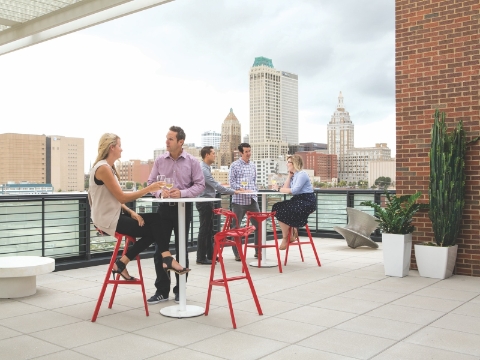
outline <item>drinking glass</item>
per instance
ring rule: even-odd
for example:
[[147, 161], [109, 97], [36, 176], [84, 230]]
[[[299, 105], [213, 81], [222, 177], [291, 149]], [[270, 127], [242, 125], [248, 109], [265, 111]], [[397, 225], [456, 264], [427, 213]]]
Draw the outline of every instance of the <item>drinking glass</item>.
[[242, 187], [245, 188], [246, 188], [246, 187], [248, 184], [248, 180], [246, 178], [242, 178], [240, 184], [241, 182]]
[[165, 178], [165, 186], [169, 191], [172, 187], [173, 189], [174, 182], [173, 178]]
[[[159, 184], [163, 187], [161, 188], [165, 187], [165, 177], [166, 179], [165, 175], [157, 175], [157, 181], [161, 183]], [[163, 192], [162, 190], [161, 197], [163, 200]]]

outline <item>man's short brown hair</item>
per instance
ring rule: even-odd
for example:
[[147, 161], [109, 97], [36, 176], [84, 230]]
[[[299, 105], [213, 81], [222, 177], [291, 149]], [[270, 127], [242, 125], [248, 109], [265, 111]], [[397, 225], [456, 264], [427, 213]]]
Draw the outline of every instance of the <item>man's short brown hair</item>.
[[209, 155], [214, 148], [213, 146], [206, 146], [201, 149], [201, 155], [202, 159], [205, 159], [206, 156]]

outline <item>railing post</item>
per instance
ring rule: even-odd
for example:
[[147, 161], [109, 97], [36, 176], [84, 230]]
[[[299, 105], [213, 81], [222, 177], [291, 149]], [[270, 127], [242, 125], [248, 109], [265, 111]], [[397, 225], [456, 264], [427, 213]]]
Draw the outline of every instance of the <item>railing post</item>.
[[45, 257], [45, 201], [44, 197], [41, 198], [42, 210], [42, 257]]
[[90, 232], [90, 213], [91, 215], [89, 200], [88, 202], [88, 198], [84, 201], [84, 204], [85, 210], [84, 215], [83, 222], [85, 230], [85, 259], [90, 261], [91, 257], [91, 246], [90, 241], [91, 243]]

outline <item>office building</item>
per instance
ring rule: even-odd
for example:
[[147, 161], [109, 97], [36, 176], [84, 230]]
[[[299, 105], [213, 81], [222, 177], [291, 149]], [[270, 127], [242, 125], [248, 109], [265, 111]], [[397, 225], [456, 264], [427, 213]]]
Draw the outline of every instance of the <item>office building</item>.
[[205, 132], [201, 134], [201, 147], [209, 146], [213, 146], [215, 149], [219, 149], [220, 145], [221, 138], [221, 134], [212, 130]]
[[84, 140], [80, 138], [74, 138], [56, 135], [52, 136], [8, 133], [0, 135], [0, 151], [2, 155], [0, 159], [0, 184], [29, 182], [39, 184], [51, 184], [56, 191], [84, 191]]
[[154, 159], [150, 159], [146, 161], [138, 160], [132, 160], [124, 161], [116, 160], [115, 166], [121, 182], [130, 182], [139, 183], [143, 185], [144, 182], [147, 182], [154, 164]]
[[235, 161], [234, 156], [234, 151], [237, 150], [238, 146], [241, 142], [241, 125], [239, 121], [235, 115], [232, 108], [231, 108], [229, 113], [222, 123], [221, 137], [219, 154], [217, 154], [217, 167], [226, 166], [230, 166], [233, 161]]
[[295, 153], [303, 159], [303, 165], [304, 169], [309, 169], [313, 170], [313, 177], [320, 178], [322, 182], [332, 182], [332, 179], [338, 179], [337, 164], [337, 156], [334, 154], [326, 154], [316, 151], [303, 151]]
[[298, 76], [284, 71], [276, 70], [273, 66], [272, 60], [264, 57], [256, 57], [249, 74], [250, 126], [249, 136], [252, 149], [252, 160], [257, 164], [257, 181], [259, 185], [267, 185], [269, 176], [278, 166], [278, 162], [284, 159], [287, 153], [289, 144], [298, 144]]
[[345, 109], [342, 92], [339, 93], [337, 108], [332, 116], [331, 120], [327, 126], [328, 154], [337, 154], [337, 166], [339, 175], [339, 179], [343, 180], [346, 172], [345, 163], [343, 159], [346, 155], [348, 151], [354, 147], [354, 127], [349, 114]]

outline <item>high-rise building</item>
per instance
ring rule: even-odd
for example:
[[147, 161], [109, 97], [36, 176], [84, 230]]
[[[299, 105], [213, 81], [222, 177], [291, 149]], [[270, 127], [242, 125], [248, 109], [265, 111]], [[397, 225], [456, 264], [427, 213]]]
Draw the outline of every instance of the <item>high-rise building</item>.
[[231, 108], [229, 113], [225, 119], [222, 124], [220, 147], [220, 153], [217, 157], [217, 162], [218, 167], [223, 166], [230, 166], [234, 159], [234, 151], [237, 150], [238, 146], [241, 142], [241, 127], [240, 123], [233, 112], [233, 109]]
[[209, 146], [213, 146], [215, 149], [219, 149], [220, 145], [221, 138], [221, 134], [212, 130], [210, 130], [201, 134], [201, 147]]
[[249, 138], [249, 134], [246, 134], [243, 138], [243, 143], [248, 143], [250, 142]]
[[354, 148], [354, 127], [349, 114], [345, 109], [342, 92], [339, 93], [337, 108], [332, 116], [331, 120], [327, 126], [328, 154], [337, 154], [337, 166], [339, 175], [339, 179], [343, 180], [343, 177], [346, 171], [344, 157], [350, 149]]
[[43, 184], [47, 183], [47, 174], [46, 169], [47, 165], [46, 146], [46, 135], [32, 135], [7, 133], [5, 134], [0, 134], [0, 184], [5, 184], [8, 182], [26, 182]]
[[[84, 139], [61, 136], [46, 136], [47, 159], [49, 150], [51, 161], [47, 163], [47, 183], [51, 183], [56, 191], [84, 191]], [[50, 171], [48, 171], [48, 164], [51, 164]], [[49, 172], [51, 177], [48, 177]]]
[[252, 148], [252, 159], [257, 165], [257, 182], [261, 185], [267, 185], [269, 174], [275, 171], [278, 167], [278, 163], [288, 152], [288, 144], [298, 144], [298, 76], [284, 71], [276, 70], [273, 66], [272, 60], [264, 57], [256, 57], [249, 74], [250, 110], [250, 128], [249, 135]]
[[51, 184], [56, 191], [84, 191], [84, 139], [61, 136], [54, 136], [19, 134], [8, 134], [0, 134], [0, 150], [2, 155], [0, 159], [0, 184], [10, 182], [26, 182], [44, 184]]

